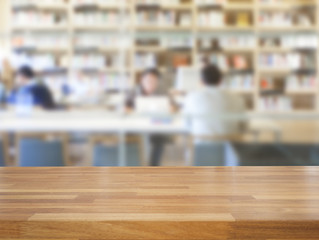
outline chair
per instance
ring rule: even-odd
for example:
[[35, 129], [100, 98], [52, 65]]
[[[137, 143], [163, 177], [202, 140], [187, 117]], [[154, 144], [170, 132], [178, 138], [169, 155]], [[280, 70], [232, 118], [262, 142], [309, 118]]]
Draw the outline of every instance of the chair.
[[[99, 167], [106, 166], [112, 167], [119, 166], [119, 149], [118, 144], [120, 144], [117, 139], [113, 137], [99, 136], [95, 136], [90, 138], [90, 145], [93, 158], [93, 166]], [[136, 138], [132, 137], [127, 139], [125, 148], [126, 150], [126, 158], [127, 166], [133, 167], [136, 166], [141, 166], [141, 160], [140, 141]]]
[[203, 138], [195, 137], [192, 142], [193, 148], [192, 146], [193, 152], [193, 165], [196, 166], [239, 166], [239, 159], [237, 153], [230, 142], [228, 141], [232, 140], [238, 140], [238, 138], [230, 137], [226, 141], [227, 137], [221, 138], [214, 137], [210, 138]]
[[19, 166], [24, 167], [56, 167], [63, 166], [67, 165], [66, 148], [67, 150], [67, 139], [65, 134], [61, 140], [54, 138], [48, 140], [48, 135], [23, 135], [19, 134], [17, 141], [18, 156], [18, 160]]

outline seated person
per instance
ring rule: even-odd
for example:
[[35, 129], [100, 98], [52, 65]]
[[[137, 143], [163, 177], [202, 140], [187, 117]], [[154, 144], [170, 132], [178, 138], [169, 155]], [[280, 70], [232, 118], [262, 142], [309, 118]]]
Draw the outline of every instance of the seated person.
[[184, 112], [188, 117], [192, 134], [198, 137], [223, 137], [240, 135], [241, 131], [244, 126], [243, 122], [238, 119], [231, 119], [226, 115], [243, 114], [245, 111], [245, 105], [243, 99], [222, 89], [221, 87], [222, 79], [222, 73], [216, 66], [207, 64], [203, 68], [201, 72], [201, 78], [203, 86], [201, 89], [189, 94], [186, 98], [184, 106]]
[[25, 93], [25, 92], [31, 95], [32, 97], [32, 101], [34, 106], [38, 106], [44, 109], [54, 109], [55, 105], [51, 92], [46, 85], [40, 83], [35, 80], [35, 75], [33, 71], [30, 67], [26, 66], [22, 66], [18, 71], [16, 75], [16, 87], [11, 93], [8, 99], [8, 103], [13, 105], [17, 104], [18, 95], [21, 93]]
[[[141, 81], [139, 85], [135, 91], [128, 94], [126, 101], [126, 107], [130, 110], [134, 110], [135, 106], [136, 98], [139, 96], [150, 96], [148, 97], [157, 96], [168, 96], [164, 91], [161, 91], [159, 85], [161, 77], [160, 73], [155, 69], [149, 69], [144, 71], [142, 75]], [[168, 140], [167, 136], [159, 135], [151, 135], [150, 138], [152, 149], [150, 162], [151, 166], [159, 166], [164, 150], [165, 145]]]

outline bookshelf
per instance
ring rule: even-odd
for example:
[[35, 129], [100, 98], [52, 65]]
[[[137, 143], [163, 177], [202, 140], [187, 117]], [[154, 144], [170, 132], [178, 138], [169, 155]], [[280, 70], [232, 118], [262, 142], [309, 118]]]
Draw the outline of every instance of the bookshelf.
[[153, 66], [158, 66], [170, 85], [173, 81], [176, 68], [185, 65], [200, 66], [204, 59], [219, 64], [225, 75], [224, 87], [234, 94], [239, 94], [243, 96], [251, 110], [263, 112], [310, 112], [319, 111], [319, 61], [318, 57], [319, 33], [319, 0], [103, 0], [4, 0], [10, 13], [10, 34], [7, 40], [10, 49], [14, 49], [32, 56], [34, 62], [44, 64], [37, 64], [37, 72], [47, 79], [50, 86], [58, 91], [59, 85], [66, 81], [79, 81], [101, 92], [101, 83], [104, 90], [115, 91], [131, 88], [135, 85], [142, 69]]

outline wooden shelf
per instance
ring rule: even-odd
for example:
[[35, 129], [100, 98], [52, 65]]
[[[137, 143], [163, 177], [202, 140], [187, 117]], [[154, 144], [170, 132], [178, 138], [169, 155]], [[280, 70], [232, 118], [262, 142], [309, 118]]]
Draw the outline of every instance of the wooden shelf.
[[269, 26], [259, 26], [257, 29], [258, 32], [276, 32], [280, 31], [289, 32], [296, 32], [307, 31], [311, 31], [316, 32], [317, 30], [318, 29], [314, 26], [291, 26], [287, 27], [283, 26], [284, 27], [279, 26], [275, 27]]
[[136, 31], [148, 31], [152, 32], [157, 31], [192, 31], [192, 27], [190, 26], [181, 27], [179, 26], [137, 26], [135, 27]]
[[290, 95], [316, 95], [317, 93], [318, 92], [314, 89], [305, 90], [301, 89], [299, 90], [287, 90], [286, 89], [285, 94]]
[[232, 88], [228, 89], [228, 90], [230, 93], [239, 94], [246, 94], [244, 95], [254, 94], [254, 90], [252, 89], [230, 89]]
[[46, 32], [55, 31], [66, 31], [68, 30], [68, 26], [35, 26], [25, 25], [27, 26], [15, 25], [17, 26], [12, 26], [12, 31], [42, 31]]
[[74, 28], [75, 31], [81, 31], [79, 30], [86, 31], [119, 31], [119, 29], [118, 27], [109, 25], [110, 26], [104, 25], [75, 25]]
[[258, 6], [259, 10], [288, 10], [296, 8], [305, 7], [316, 7], [316, 3], [304, 2], [291, 2], [293, 3], [288, 3], [286, 4], [282, 3], [270, 4], [264, 3], [266, 4], [259, 4]]
[[[82, 47], [77, 45], [72, 39], [80, 33], [112, 34], [116, 33], [127, 34], [132, 38], [134, 38], [130, 47], [124, 50], [130, 65], [126, 67], [125, 71], [134, 83], [135, 74], [141, 71], [134, 68], [135, 53], [148, 53], [163, 57], [166, 52], [170, 54], [175, 54], [174, 48], [162, 47], [159, 39], [166, 35], [191, 35], [195, 37], [191, 41], [199, 40], [203, 36], [234, 36], [237, 34], [243, 34], [252, 35], [257, 39], [263, 35], [276, 35], [312, 33], [318, 36], [318, 46], [319, 44], [319, 25], [307, 26], [265, 26], [258, 24], [258, 16], [261, 11], [287, 11], [298, 8], [307, 7], [314, 7], [316, 15], [315, 22], [318, 22], [319, 10], [319, 0], [311, 1], [295, 1], [284, 4], [279, 3], [273, 4], [266, 4], [262, 3], [258, 0], [246, 1], [235, 1], [215, 7], [209, 5], [201, 6], [197, 5], [195, 0], [191, 0], [187, 3], [176, 5], [165, 5], [161, 4], [149, 5], [137, 5], [135, 1], [130, 1], [130, 4], [124, 6], [119, 4], [112, 5], [105, 3], [95, 2], [92, 0], [92, 3], [86, 4], [73, 4], [73, 1], [69, 1], [64, 4], [45, 4], [41, 2], [24, 6], [16, 6], [13, 8], [33, 8], [40, 11], [65, 11], [68, 23], [64, 26], [32, 26], [28, 23], [24, 26], [13, 26], [8, 31], [14, 34], [38, 32], [62, 32], [68, 35], [70, 39], [69, 45], [66, 49], [46, 48], [37, 48], [29, 51], [42, 52], [46, 52], [52, 54], [57, 54], [66, 53], [70, 60], [68, 68], [65, 72], [70, 72], [72, 60], [73, 56], [81, 51], [91, 53], [98, 53], [105, 55], [117, 54], [123, 51], [116, 46], [112, 47], [108, 45], [102, 46]], [[273, 76], [282, 78], [297, 71], [292, 69], [264, 68], [258, 66], [258, 55], [264, 53], [286, 53], [300, 51], [305, 49], [260, 46], [252, 47], [236, 47], [235, 45], [230, 44], [216, 52], [229, 56], [237, 54], [244, 54], [252, 59], [251, 71], [246, 73], [251, 74], [254, 82], [254, 89], [229, 89], [230, 93], [241, 94], [252, 97], [256, 112], [258, 109], [258, 101], [261, 95], [258, 82], [264, 76]], [[142, 9], [145, 11], [155, 10], [161, 12], [166, 11], [176, 11], [176, 15], [186, 12], [191, 15], [190, 26], [178, 26], [144, 25], [146, 26], [137, 25], [137, 12]], [[237, 26], [231, 25], [219, 26], [199, 25], [196, 18], [201, 11], [206, 11], [214, 8], [228, 15], [233, 15], [235, 20], [236, 14], [242, 12], [248, 13], [251, 17], [252, 25], [246, 26]], [[88, 11], [110, 12], [126, 11], [125, 16], [128, 21], [127, 25], [115, 24], [109, 25], [101, 24], [87, 25], [75, 23], [75, 13]], [[199, 55], [209, 53], [211, 49], [203, 49], [194, 44], [193, 48], [182, 48], [190, 57], [190, 61], [195, 65]], [[314, 111], [319, 110], [319, 89], [310, 90], [287, 91], [283, 93], [292, 97], [302, 95], [315, 96], [317, 109], [312, 110]], [[158, 46], [152, 47], [139, 45], [134, 40], [143, 35], [157, 38]], [[120, 72], [122, 70], [113, 68], [97, 69], [85, 69], [77, 69], [77, 70], [89, 72], [108, 73]], [[319, 71], [319, 55], [318, 48], [311, 49], [316, 56], [317, 68], [314, 70], [318, 80]], [[170, 67], [165, 63], [158, 68], [165, 73]], [[226, 74], [230, 73], [235, 74], [238, 72], [226, 71]]]
[[181, 5], [163, 5], [159, 6], [162, 8], [160, 9], [169, 10], [184, 11], [191, 11], [192, 9], [192, 5], [189, 5], [183, 4]]
[[238, 32], [249, 31], [253, 31], [255, 30], [253, 26], [241, 27], [243, 26], [228, 26], [214, 27], [206, 26], [208, 27], [198, 26], [197, 29], [197, 31], [202, 32], [200, 31], [207, 32], [217, 31], [222, 32]]
[[44, 10], [61, 11], [66, 11], [68, 8], [69, 7], [65, 4], [55, 4], [41, 3], [41, 1], [38, 2], [40, 3], [33, 4], [35, 3], [28, 4], [16, 5], [11, 8], [16, 9], [33, 9]]
[[77, 11], [85, 10], [89, 9], [104, 10], [116, 10], [120, 11], [122, 10], [129, 11], [130, 9], [130, 7], [126, 5], [115, 5], [99, 3], [97, 4], [91, 3], [93, 4], [86, 4], [74, 5], [73, 8]]

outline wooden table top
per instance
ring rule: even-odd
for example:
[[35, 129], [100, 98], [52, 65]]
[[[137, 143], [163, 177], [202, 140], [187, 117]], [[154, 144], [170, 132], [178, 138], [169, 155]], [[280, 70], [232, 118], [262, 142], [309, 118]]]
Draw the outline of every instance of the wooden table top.
[[0, 239], [42, 239], [46, 235], [57, 239], [202, 239], [319, 239], [319, 167], [222, 167], [190, 168], [184, 167], [160, 168], [74, 168], [0, 168], [0, 227]]

